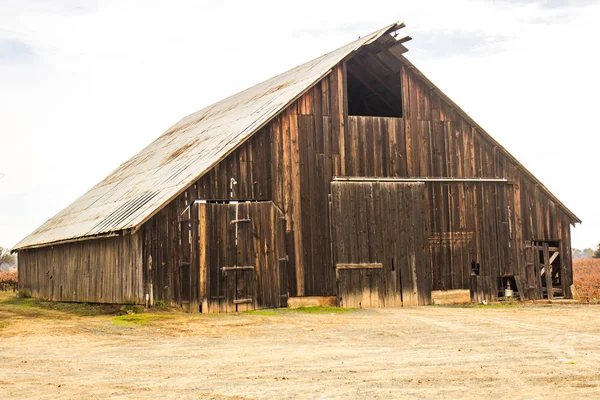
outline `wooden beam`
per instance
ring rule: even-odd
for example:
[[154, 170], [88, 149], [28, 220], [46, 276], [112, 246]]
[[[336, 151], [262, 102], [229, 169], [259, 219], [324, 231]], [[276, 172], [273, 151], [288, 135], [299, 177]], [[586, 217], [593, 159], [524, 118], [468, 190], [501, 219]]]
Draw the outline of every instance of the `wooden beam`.
[[231, 224], [247, 223], [251, 222], [251, 219], [233, 219], [235, 220], [231, 220], [230, 223]]
[[255, 268], [255, 266], [234, 266], [230, 267], [221, 267], [221, 271], [230, 271], [249, 270], [254, 270]]
[[339, 263], [341, 264], [336, 264], [336, 269], [382, 269], [383, 267], [381, 263], [357, 263], [353, 264], [349, 263]]
[[[389, 75], [394, 76], [401, 72], [403, 65], [389, 50], [381, 46], [375, 48], [379, 51], [367, 52], [361, 53], [366, 57], [378, 63], [387, 71]], [[385, 60], [382, 59], [381, 55], [385, 56]]]
[[545, 276], [546, 286], [548, 299], [553, 299], [552, 277], [551, 274], [551, 265], [549, 261], [549, 247], [547, 243], [543, 243], [543, 256], [544, 262]]
[[552, 256], [551, 256], [549, 260], [549, 264], [551, 265], [557, 257], [558, 257], [559, 253], [558, 251], [555, 251]]
[[[560, 248], [558, 247], [550, 247], [549, 245], [548, 249], [549, 251], [558, 252], [560, 251]], [[536, 246], [537, 250], [542, 251], [544, 250], [544, 246]]]
[[406, 37], [401, 38], [389, 43], [387, 43], [383, 46], [386, 48], [389, 48], [397, 45], [405, 43], [413, 39], [409, 36], [404, 36]]
[[198, 243], [192, 243], [193, 249], [192, 251], [198, 252], [199, 256], [199, 299], [201, 302], [201, 309], [202, 313], [209, 313], [209, 297], [210, 290], [209, 269], [207, 257], [207, 238], [208, 234], [207, 225], [207, 210], [206, 203], [202, 204], [199, 203], [194, 206], [198, 208], [197, 214], [198, 213], [199, 224], [198, 229]]

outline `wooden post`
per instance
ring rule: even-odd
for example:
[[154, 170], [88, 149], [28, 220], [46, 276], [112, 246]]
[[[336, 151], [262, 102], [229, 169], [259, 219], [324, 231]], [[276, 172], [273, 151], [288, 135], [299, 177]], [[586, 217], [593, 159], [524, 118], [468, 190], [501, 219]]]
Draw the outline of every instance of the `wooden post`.
[[541, 268], [539, 254], [539, 247], [538, 242], [533, 242], [533, 255], [535, 279], [536, 293], [536, 298], [543, 299], [543, 290], [541, 278]]
[[545, 277], [547, 292], [548, 299], [553, 299], [552, 275], [552, 269], [549, 257], [549, 246], [546, 241], [543, 245], [543, 254], [545, 273]]
[[298, 140], [298, 119], [295, 114], [290, 117], [290, 133], [291, 155], [292, 191], [291, 195], [293, 232], [295, 252], [295, 262], [297, 290], [297, 296], [304, 296], [305, 289], [304, 278], [304, 262], [303, 258], [304, 254], [302, 236], [302, 224], [300, 184], [300, 149]]
[[198, 205], [193, 203], [190, 207], [190, 224], [189, 224], [191, 231], [191, 244], [189, 245], [190, 257], [189, 279], [190, 285], [190, 306], [189, 311], [194, 313], [199, 312], [200, 306], [200, 270], [198, 237], [199, 226], [198, 215]]
[[196, 243], [193, 243], [193, 251], [197, 252], [199, 261], [199, 298], [201, 302], [201, 309], [202, 313], [209, 313], [209, 286], [208, 288], [209, 281], [208, 276], [209, 270], [207, 264], [207, 250], [206, 246], [207, 234], [207, 210], [206, 203], [202, 204], [197, 204], [198, 228], [198, 239]]

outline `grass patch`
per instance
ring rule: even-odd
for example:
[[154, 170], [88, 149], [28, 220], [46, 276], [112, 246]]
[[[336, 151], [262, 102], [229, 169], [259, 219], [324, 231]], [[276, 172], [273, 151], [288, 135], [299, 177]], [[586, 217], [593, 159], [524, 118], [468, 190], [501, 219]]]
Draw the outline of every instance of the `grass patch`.
[[90, 304], [88, 303], [77, 303], [55, 302], [46, 301], [36, 298], [25, 298], [13, 296], [0, 300], [0, 306], [9, 306], [3, 308], [7, 311], [13, 311], [18, 313], [19, 310], [28, 309], [32, 311], [36, 309], [40, 311], [46, 310], [51, 311], [55, 311], [80, 316], [88, 316], [109, 315], [117, 313], [121, 306], [117, 305]]
[[248, 311], [244, 312], [247, 314], [256, 315], [262, 315], [269, 316], [281, 314], [281, 312], [274, 310], [257, 310], [253, 311]]
[[493, 303], [489, 304], [449, 304], [445, 305], [433, 304], [432, 306], [436, 307], [457, 308], [470, 308], [493, 309], [499, 309], [514, 308], [521, 307], [524, 305], [517, 303]]
[[152, 309], [156, 310], [165, 311], [171, 310], [171, 307], [165, 302], [161, 300], [157, 300], [159, 301], [155, 301], [152, 307]]
[[520, 306], [519, 304], [513, 303], [492, 303], [494, 304], [489, 304], [485, 305], [481, 304], [473, 305], [472, 308], [501, 308], [499, 309], [508, 308], [515, 308]]
[[291, 309], [287, 309], [288, 312], [292, 312], [312, 314], [341, 314], [358, 312], [360, 309], [350, 308], [328, 307], [316, 306], [318, 307], [302, 307]]
[[37, 299], [31, 298], [25, 298], [13, 296], [14, 297], [9, 297], [5, 298], [0, 301], [0, 304], [5, 305], [17, 306], [22, 307], [30, 307], [34, 306], [39, 302]]
[[245, 313], [252, 315], [262, 315], [269, 316], [280, 315], [288, 313], [294, 313], [317, 314], [343, 314], [357, 312], [360, 310], [358, 309], [345, 308], [331, 307], [316, 306], [312, 307], [286, 308], [281, 308], [264, 310], [246, 311]]
[[22, 297], [13, 295], [9, 296], [0, 296], [0, 310], [23, 316], [34, 317], [63, 318], [68, 318], [72, 316], [90, 317], [97, 316], [106, 316], [115, 315], [123, 311], [123, 309], [135, 312], [139, 312], [143, 311], [143, 307], [137, 306], [126, 306], [111, 304], [70, 303], [66, 302], [58, 302], [46, 301], [38, 298]]
[[115, 317], [111, 319], [111, 323], [116, 326], [130, 327], [150, 324], [157, 321], [171, 319], [175, 317], [174, 315], [154, 314], [131, 314], [129, 315], [124, 315]]

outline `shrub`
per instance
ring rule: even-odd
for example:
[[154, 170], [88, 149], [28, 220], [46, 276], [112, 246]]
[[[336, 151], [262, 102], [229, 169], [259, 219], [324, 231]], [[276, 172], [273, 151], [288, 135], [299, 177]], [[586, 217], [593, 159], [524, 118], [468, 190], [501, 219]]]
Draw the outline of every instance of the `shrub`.
[[158, 300], [154, 302], [153, 307], [154, 308], [158, 310], [168, 310], [169, 308], [168, 304], [162, 300]]
[[0, 283], [12, 283], [17, 284], [18, 282], [18, 274], [16, 270], [12, 270], [14, 271], [0, 271]]
[[0, 271], [0, 290], [8, 291], [11, 290], [15, 291], [18, 287], [18, 274], [16, 270], [12, 271]]
[[585, 260], [574, 260], [573, 264], [574, 284], [580, 297], [590, 299], [600, 299], [600, 259], [589, 259]]

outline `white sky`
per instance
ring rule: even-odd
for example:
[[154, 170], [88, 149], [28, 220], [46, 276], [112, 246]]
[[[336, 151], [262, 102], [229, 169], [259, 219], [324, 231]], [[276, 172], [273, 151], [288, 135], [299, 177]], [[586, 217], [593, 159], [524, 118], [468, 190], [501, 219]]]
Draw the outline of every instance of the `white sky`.
[[597, 117], [600, 89], [598, 48], [600, 9], [599, 1], [467, 1], [306, 1], [289, 3], [281, 1], [68, 1], [0, 0], [0, 231], [0, 246], [11, 246], [78, 197], [181, 118], [212, 103], [393, 22], [406, 22], [404, 33], [412, 36], [407, 56], [424, 73], [513, 154], [585, 222], [573, 230], [573, 247], [591, 247], [600, 242], [598, 171], [596, 160], [600, 143]]

